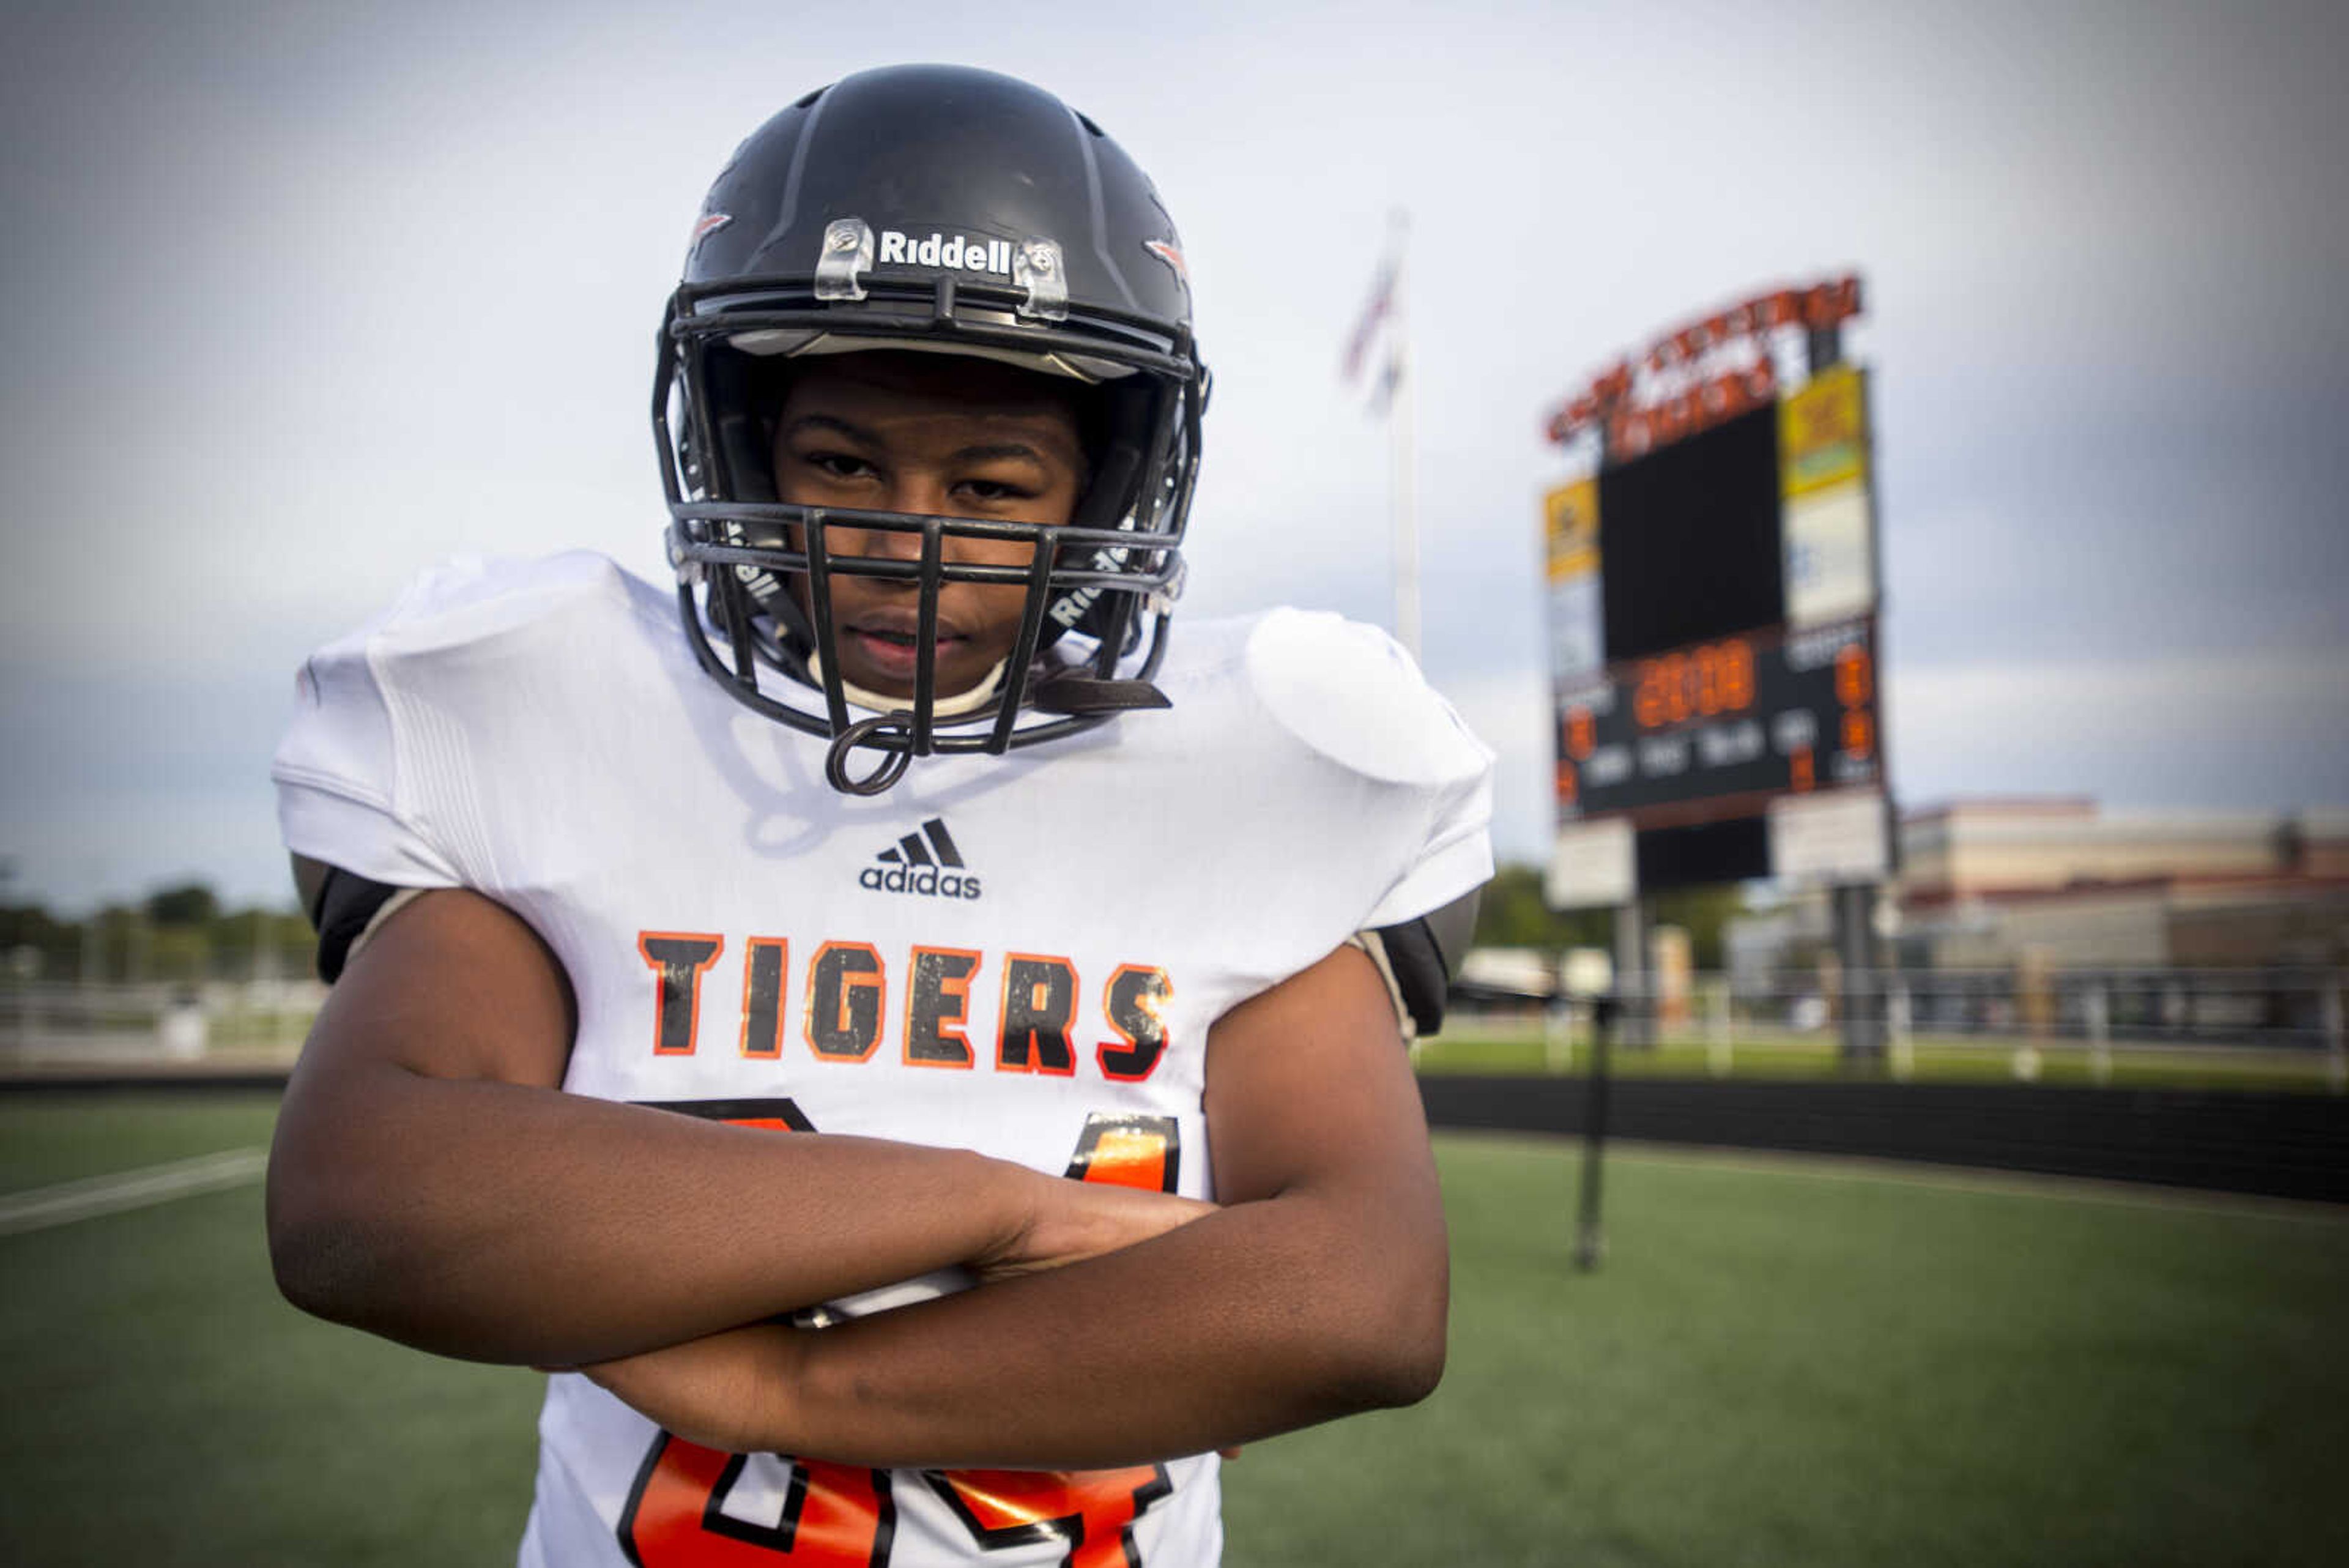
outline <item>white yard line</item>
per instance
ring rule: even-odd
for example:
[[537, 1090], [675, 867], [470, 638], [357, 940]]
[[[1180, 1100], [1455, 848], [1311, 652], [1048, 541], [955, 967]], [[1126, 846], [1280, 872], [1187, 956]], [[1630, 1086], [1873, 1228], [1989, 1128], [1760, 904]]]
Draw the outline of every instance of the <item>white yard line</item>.
[[260, 1147], [245, 1147], [0, 1196], [0, 1236], [34, 1231], [106, 1214], [150, 1206], [189, 1195], [236, 1187], [258, 1179], [265, 1171], [268, 1151]]

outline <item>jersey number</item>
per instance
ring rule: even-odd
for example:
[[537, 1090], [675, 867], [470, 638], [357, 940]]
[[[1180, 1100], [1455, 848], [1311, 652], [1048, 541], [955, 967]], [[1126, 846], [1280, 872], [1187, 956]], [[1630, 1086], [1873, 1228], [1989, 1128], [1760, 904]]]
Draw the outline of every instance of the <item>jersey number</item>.
[[[654, 1436], [617, 1527], [619, 1544], [639, 1568], [886, 1568], [896, 1519], [889, 1471], [782, 1456], [730, 1456], [660, 1431]], [[982, 1552], [1058, 1542], [1062, 1568], [1143, 1568], [1131, 1527], [1143, 1512], [1173, 1490], [1164, 1464], [1061, 1473], [989, 1470], [923, 1471], [922, 1480], [947, 1506]], [[1095, 1113], [1090, 1116], [1066, 1174], [1073, 1179], [1175, 1191], [1180, 1150], [1173, 1117]], [[781, 1130], [813, 1130], [794, 1103], [788, 1100], [673, 1102], [663, 1107], [720, 1120]], [[756, 1481], [785, 1474], [779, 1516], [767, 1497], [770, 1525], [727, 1511], [753, 1465]]]

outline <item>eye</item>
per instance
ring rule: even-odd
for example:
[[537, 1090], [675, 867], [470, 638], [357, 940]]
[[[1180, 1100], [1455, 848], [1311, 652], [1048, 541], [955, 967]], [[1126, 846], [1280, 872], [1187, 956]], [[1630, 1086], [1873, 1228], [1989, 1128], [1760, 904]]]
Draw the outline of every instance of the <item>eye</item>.
[[1019, 501], [1031, 498], [1035, 493], [1031, 488], [1002, 480], [974, 478], [962, 481], [957, 487], [960, 492], [978, 501], [989, 502]]
[[797, 453], [797, 462], [830, 479], [843, 481], [873, 477], [877, 472], [868, 460], [849, 452], [827, 450], [816, 450]]

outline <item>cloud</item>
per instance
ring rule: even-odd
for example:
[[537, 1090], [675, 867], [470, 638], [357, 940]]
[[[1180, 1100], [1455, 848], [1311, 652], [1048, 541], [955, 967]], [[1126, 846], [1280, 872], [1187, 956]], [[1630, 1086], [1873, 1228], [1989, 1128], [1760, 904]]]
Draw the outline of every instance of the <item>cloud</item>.
[[2349, 798], [2349, 653], [2311, 655], [1992, 663], [1895, 669], [1889, 673], [1883, 727], [1895, 789], [1909, 805], [1962, 794], [2069, 792], [2093, 794], [2108, 805], [2278, 807], [2336, 803]]

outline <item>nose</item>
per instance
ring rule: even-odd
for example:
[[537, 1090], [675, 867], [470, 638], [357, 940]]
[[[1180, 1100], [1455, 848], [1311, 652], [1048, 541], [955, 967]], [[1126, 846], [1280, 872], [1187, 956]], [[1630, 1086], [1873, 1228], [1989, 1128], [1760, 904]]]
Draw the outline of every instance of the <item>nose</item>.
[[826, 528], [826, 546], [833, 556], [881, 559], [919, 560], [923, 551], [923, 535], [913, 529], [865, 528], [833, 524]]
[[[923, 534], [915, 528], [868, 528], [835, 524], [826, 528], [826, 547], [836, 556], [885, 559], [919, 560], [923, 552]], [[945, 493], [937, 487], [905, 479], [887, 487], [885, 493], [878, 498], [874, 509], [916, 515], [937, 515], [948, 513]]]

